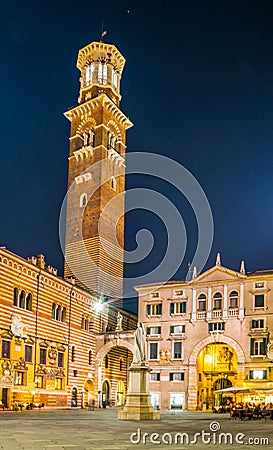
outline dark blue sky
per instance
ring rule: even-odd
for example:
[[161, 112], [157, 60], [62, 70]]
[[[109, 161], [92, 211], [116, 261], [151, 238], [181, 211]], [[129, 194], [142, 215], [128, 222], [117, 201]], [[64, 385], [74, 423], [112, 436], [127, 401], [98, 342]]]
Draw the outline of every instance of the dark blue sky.
[[[107, 31], [106, 42], [114, 43], [127, 59], [122, 82], [122, 109], [135, 124], [128, 132], [128, 151], [149, 151], [168, 156], [183, 164], [196, 178], [204, 189], [212, 208], [215, 230], [213, 248], [207, 266], [213, 265], [217, 251], [222, 252], [222, 264], [238, 270], [241, 259], [245, 259], [247, 270], [273, 268], [272, 221], [273, 163], [273, 3], [266, 1], [163, 1], [73, 2], [60, 0], [56, 2], [11, 1], [1, 8], [1, 66], [0, 77], [2, 109], [0, 182], [1, 216], [0, 228], [1, 244], [24, 257], [43, 252], [48, 263], [61, 269], [62, 257], [58, 237], [59, 210], [66, 190], [69, 123], [61, 113], [77, 103], [79, 73], [75, 66], [78, 49], [100, 37], [102, 17]], [[192, 258], [196, 225], [190, 208], [180, 198], [179, 205], [185, 212], [185, 221], [192, 238], [183, 266], [176, 275], [183, 278], [187, 264]], [[149, 222], [149, 217], [137, 211], [127, 216], [127, 248], [134, 248], [134, 233]], [[131, 177], [127, 186], [141, 185], [143, 180]], [[151, 226], [161, 233], [161, 224], [150, 217]], [[173, 200], [177, 194], [165, 186], [165, 193]], [[154, 265], [160, 251], [150, 258]]]

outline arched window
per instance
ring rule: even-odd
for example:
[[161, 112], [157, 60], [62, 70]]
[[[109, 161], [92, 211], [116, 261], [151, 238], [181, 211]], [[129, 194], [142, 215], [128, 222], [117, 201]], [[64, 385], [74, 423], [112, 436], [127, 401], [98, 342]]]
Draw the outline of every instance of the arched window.
[[122, 371], [123, 369], [123, 361], [121, 358], [119, 361], [119, 370]]
[[26, 297], [26, 309], [30, 311], [32, 310], [32, 294], [30, 293], [28, 293]]
[[62, 310], [61, 305], [58, 305], [56, 311], [56, 320], [61, 321], [61, 316]]
[[98, 68], [98, 83], [101, 84], [107, 84], [107, 65], [105, 64], [99, 63]]
[[91, 365], [92, 363], [92, 352], [93, 351], [89, 350], [88, 355], [88, 364]]
[[113, 68], [112, 73], [112, 84], [113, 84], [116, 89], [118, 85], [118, 74]]
[[92, 62], [91, 64], [85, 67], [85, 83], [86, 85], [90, 85], [92, 83], [94, 71], [95, 71], [95, 66]]
[[109, 359], [107, 354], [105, 357], [105, 369], [108, 369], [109, 367]]
[[115, 177], [112, 176], [111, 179], [111, 190], [112, 188], [115, 192], [116, 190], [116, 181]]
[[199, 311], [206, 311], [206, 295], [204, 294], [200, 294], [198, 297], [198, 307]]
[[74, 344], [71, 348], [71, 362], [74, 362], [75, 360], [75, 348]]
[[56, 319], [56, 305], [54, 302], [52, 305], [52, 319]]
[[222, 309], [222, 294], [219, 292], [218, 292], [214, 294], [213, 298], [214, 302], [213, 305], [213, 309]]
[[86, 207], [87, 203], [87, 195], [86, 193], [82, 193], [80, 197], [80, 207]]
[[81, 328], [84, 329], [85, 325], [85, 318], [83, 315], [81, 323]]
[[236, 291], [232, 291], [229, 296], [229, 297], [230, 305], [229, 303], [230, 308], [238, 308], [238, 292]]
[[19, 307], [21, 308], [25, 308], [25, 292], [26, 291], [22, 290], [19, 295]]
[[61, 320], [62, 322], [66, 322], [66, 309], [65, 306], [62, 310], [62, 315]]
[[18, 306], [18, 297], [19, 291], [17, 287], [15, 287], [14, 290], [14, 297], [13, 302], [14, 306]]

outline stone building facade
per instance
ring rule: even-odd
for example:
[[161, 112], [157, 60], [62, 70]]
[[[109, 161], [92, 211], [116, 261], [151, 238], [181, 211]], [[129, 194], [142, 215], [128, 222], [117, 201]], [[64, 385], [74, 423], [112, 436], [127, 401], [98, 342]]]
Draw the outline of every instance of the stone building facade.
[[[126, 335], [126, 330], [133, 330], [136, 326], [135, 316], [106, 303], [100, 303], [99, 299], [74, 284], [73, 279], [65, 280], [57, 275], [56, 270], [45, 264], [43, 255], [26, 260], [1, 247], [0, 250], [0, 401], [8, 408], [16, 403], [35, 403], [53, 407], [58, 406], [86, 407], [94, 399], [96, 406], [101, 406], [104, 399], [108, 404], [123, 404], [127, 387], [127, 369], [131, 359], [130, 346], [118, 347], [116, 341], [107, 347], [107, 351], [98, 353], [99, 348], [105, 347], [105, 340], [119, 327], [118, 336]], [[118, 313], [122, 319], [122, 324], [118, 327]]]
[[139, 296], [139, 321], [143, 322], [146, 327], [149, 364], [151, 368], [150, 389], [153, 403], [162, 409], [183, 408], [191, 410], [209, 408], [228, 400], [220, 393], [214, 394], [214, 391], [233, 386], [250, 389], [240, 398], [255, 401], [272, 401], [273, 375], [273, 271], [246, 272], [243, 262], [240, 271], [231, 270], [222, 266], [218, 254], [216, 266], [197, 276], [195, 271], [192, 281], [172, 281], [165, 283], [140, 286], [136, 288]]

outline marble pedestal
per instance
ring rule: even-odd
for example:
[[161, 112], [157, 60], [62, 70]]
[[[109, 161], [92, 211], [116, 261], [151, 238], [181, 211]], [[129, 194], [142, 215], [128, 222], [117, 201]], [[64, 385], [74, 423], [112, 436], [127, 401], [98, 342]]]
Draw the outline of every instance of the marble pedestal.
[[118, 411], [118, 420], [160, 420], [160, 415], [159, 411], [154, 411], [153, 405], [151, 405], [149, 389], [149, 369], [148, 365], [144, 364], [140, 365], [134, 365], [132, 364], [129, 370], [129, 386], [128, 393], [126, 399], [126, 404], [123, 411]]

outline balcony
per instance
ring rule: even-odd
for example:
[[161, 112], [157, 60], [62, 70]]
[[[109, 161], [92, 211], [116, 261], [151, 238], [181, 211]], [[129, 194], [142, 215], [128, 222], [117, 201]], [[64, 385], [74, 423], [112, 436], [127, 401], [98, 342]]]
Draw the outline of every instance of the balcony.
[[221, 318], [223, 314], [223, 313], [222, 309], [216, 309], [218, 310], [213, 310], [212, 315], [213, 318]]
[[230, 308], [229, 311], [229, 317], [237, 317], [239, 314], [239, 309], [237, 308]]
[[207, 315], [206, 311], [200, 311], [198, 312], [197, 313], [197, 319], [201, 320], [205, 320], [206, 318], [206, 313]]

